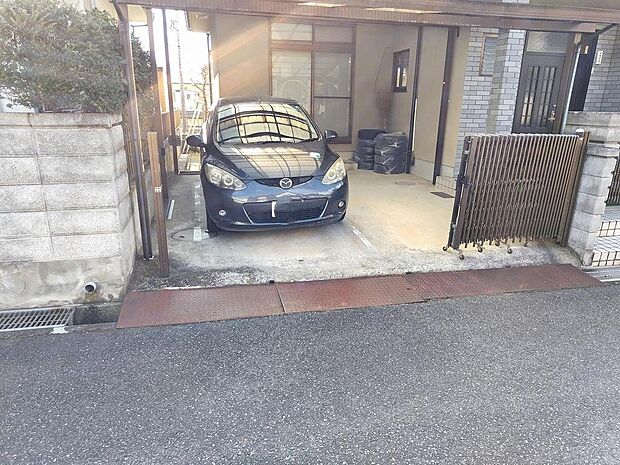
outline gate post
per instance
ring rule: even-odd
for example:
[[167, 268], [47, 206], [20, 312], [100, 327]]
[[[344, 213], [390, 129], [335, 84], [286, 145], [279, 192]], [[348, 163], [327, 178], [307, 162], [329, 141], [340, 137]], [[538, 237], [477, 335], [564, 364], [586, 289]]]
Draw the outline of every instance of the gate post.
[[588, 266], [592, 264], [594, 243], [601, 225], [607, 197], [612, 180], [612, 174], [617, 160], [620, 154], [620, 115], [609, 113], [576, 112], [570, 113], [566, 131], [574, 132], [577, 127], [591, 132], [577, 195], [574, 212], [568, 236], [568, 246], [577, 253], [583, 265]]

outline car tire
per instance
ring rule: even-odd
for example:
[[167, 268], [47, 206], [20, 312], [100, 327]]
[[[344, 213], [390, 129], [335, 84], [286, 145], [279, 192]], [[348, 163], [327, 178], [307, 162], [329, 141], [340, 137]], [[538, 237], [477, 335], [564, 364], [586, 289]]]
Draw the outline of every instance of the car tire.
[[357, 153], [360, 155], [371, 155], [371, 153], [374, 157], [375, 150], [374, 147], [367, 147], [359, 146], [357, 149]]
[[217, 235], [220, 230], [215, 221], [211, 218], [209, 214], [207, 213], [206, 217], [207, 231], [210, 236], [214, 236]]
[[358, 169], [363, 170], [373, 170], [374, 168], [374, 162], [359, 162], [358, 165]]
[[357, 144], [359, 148], [363, 147], [372, 148], [374, 151], [375, 145], [375, 144], [374, 140], [360, 139], [358, 139], [358, 144]]
[[358, 132], [358, 139], [374, 140], [375, 138], [376, 137], [380, 134], [386, 133], [386, 131], [382, 129], [372, 129], [369, 128], [365, 129], [360, 129]]

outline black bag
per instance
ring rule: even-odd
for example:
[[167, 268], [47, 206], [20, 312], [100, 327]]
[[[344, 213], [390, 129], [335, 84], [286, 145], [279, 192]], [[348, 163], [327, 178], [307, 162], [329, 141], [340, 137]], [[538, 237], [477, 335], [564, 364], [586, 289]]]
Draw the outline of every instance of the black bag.
[[407, 145], [408, 139], [406, 135], [401, 132], [386, 134], [379, 134], [375, 139], [374, 172], [382, 174], [400, 174], [406, 171], [407, 155]]

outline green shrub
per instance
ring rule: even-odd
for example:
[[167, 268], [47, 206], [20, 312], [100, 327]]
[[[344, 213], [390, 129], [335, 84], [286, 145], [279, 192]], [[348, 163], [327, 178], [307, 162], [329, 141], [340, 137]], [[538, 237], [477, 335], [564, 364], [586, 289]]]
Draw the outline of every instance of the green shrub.
[[[13, 103], [49, 112], [73, 111], [90, 112], [117, 112], [121, 110], [126, 99], [126, 89], [121, 75], [122, 61], [120, 42], [116, 22], [108, 13], [96, 9], [81, 11], [58, 0], [0, 0], [0, 90]], [[151, 93], [151, 69], [149, 53], [141, 49], [138, 39], [132, 39], [138, 93]]]

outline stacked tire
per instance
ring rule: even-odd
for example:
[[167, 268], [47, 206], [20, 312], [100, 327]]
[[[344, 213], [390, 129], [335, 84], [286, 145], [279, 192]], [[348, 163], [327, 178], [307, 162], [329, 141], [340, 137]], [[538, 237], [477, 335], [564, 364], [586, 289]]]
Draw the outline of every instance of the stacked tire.
[[373, 169], [375, 173], [384, 174], [398, 174], [405, 173], [407, 160], [407, 146], [408, 139], [405, 133], [401, 132], [397, 132], [388, 134], [383, 133], [376, 136], [375, 141], [375, 145], [374, 164]]
[[373, 170], [375, 161], [375, 138], [379, 135], [385, 133], [385, 131], [381, 129], [360, 129], [358, 132], [358, 138], [357, 147], [355, 152], [353, 158], [357, 163], [358, 169], [367, 170]]

